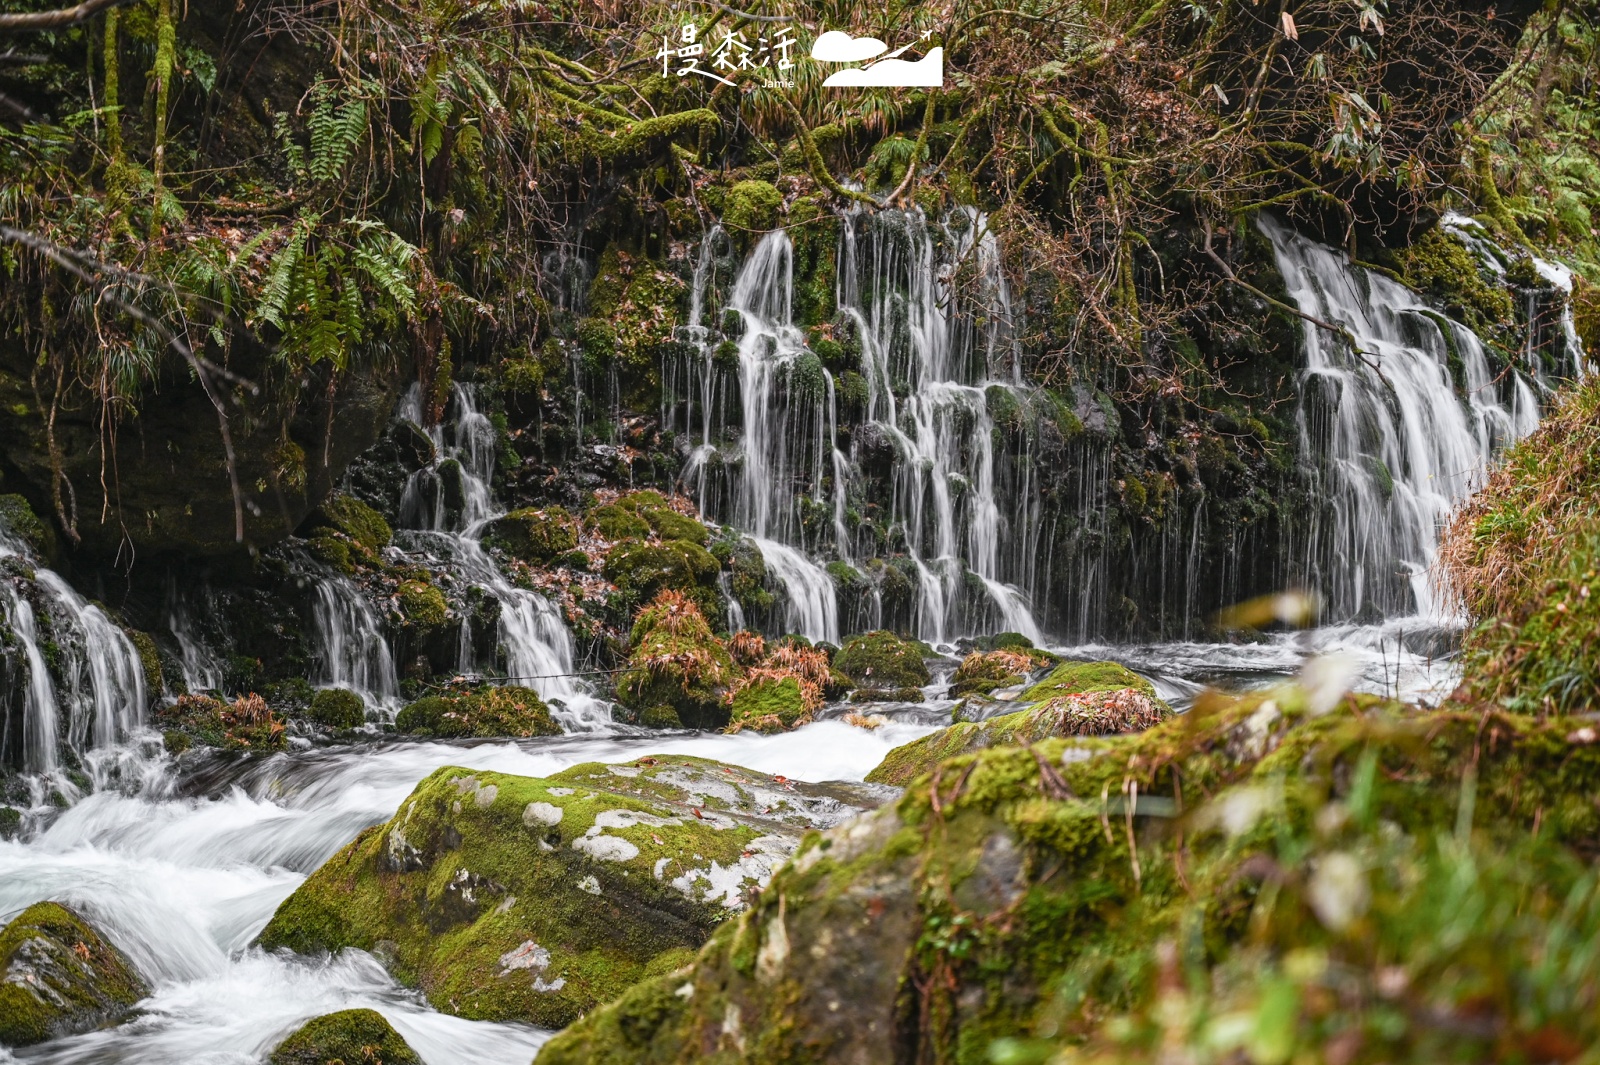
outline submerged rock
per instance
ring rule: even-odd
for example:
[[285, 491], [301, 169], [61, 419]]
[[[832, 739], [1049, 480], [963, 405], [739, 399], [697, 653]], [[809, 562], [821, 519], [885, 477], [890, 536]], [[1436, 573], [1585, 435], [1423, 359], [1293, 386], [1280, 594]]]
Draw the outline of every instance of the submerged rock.
[[422, 1060], [379, 1012], [369, 1009], [350, 1009], [314, 1018], [297, 1030], [274, 1050], [269, 1060], [271, 1065], [422, 1065]]
[[945, 729], [894, 749], [866, 777], [867, 782], [903, 786], [931, 771], [934, 766], [948, 758], [986, 748], [1007, 745], [1024, 746], [1049, 738], [1103, 735], [1144, 731], [1166, 720], [1173, 712], [1164, 702], [1132, 687], [1108, 691], [1097, 691], [1057, 697], [1016, 712], [977, 722], [958, 722]]
[[354, 947], [378, 953], [402, 982], [421, 989], [438, 1009], [473, 1019], [518, 1020], [559, 1028], [643, 978], [673, 971], [788, 858], [806, 829], [828, 826], [882, 800], [891, 791], [858, 785], [804, 785], [701, 759], [660, 755], [628, 765], [581, 764], [547, 779], [440, 768], [420, 784], [388, 823], [368, 830], [319, 869], [283, 903], [260, 937], [263, 946], [309, 953]]
[[148, 993], [147, 987], [122, 953], [99, 935], [82, 917], [56, 902], [42, 902], [28, 907], [0, 932], [0, 1046], [24, 1046], [117, 1023]]

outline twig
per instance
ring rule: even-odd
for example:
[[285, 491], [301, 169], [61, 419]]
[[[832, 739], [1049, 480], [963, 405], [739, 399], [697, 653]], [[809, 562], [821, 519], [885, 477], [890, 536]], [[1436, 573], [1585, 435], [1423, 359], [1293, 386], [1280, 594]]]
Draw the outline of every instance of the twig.
[[0, 33], [39, 31], [66, 28], [78, 25], [105, 11], [126, 5], [134, 0], [85, 0], [74, 7], [41, 12], [0, 14]]

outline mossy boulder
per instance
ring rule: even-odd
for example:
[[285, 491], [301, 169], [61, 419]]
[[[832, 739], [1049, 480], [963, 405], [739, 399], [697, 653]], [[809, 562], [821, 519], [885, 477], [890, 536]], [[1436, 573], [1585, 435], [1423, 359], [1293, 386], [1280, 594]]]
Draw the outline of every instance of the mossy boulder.
[[1002, 649], [972, 652], [964, 658], [953, 677], [949, 694], [953, 698], [974, 694], [987, 695], [999, 689], [1014, 687], [1023, 683], [1031, 673], [1058, 663], [1060, 658], [1050, 653], [1027, 647], [1012, 646]]
[[349, 1009], [315, 1018], [305, 1023], [276, 1048], [269, 1059], [270, 1065], [422, 1065], [422, 1060], [382, 1015], [373, 1009]]
[[924, 660], [922, 646], [915, 642], [903, 639], [887, 631], [881, 630], [850, 638], [834, 657], [833, 666], [859, 687], [871, 689], [892, 689], [921, 686], [930, 683], [931, 677]]
[[408, 624], [423, 629], [441, 628], [448, 620], [449, 604], [441, 589], [425, 581], [412, 579], [400, 582], [397, 593], [400, 609]]
[[564, 508], [557, 505], [545, 508], [523, 508], [511, 512], [489, 524], [484, 540], [488, 544], [502, 549], [512, 556], [534, 564], [545, 564], [577, 548], [579, 539], [579, 522]]
[[[718, 930], [687, 971], [646, 981], [556, 1036], [541, 1051], [536, 1065], [721, 1062], [930, 1060], [1147, 1062], [1185, 1060], [1323, 1061], [1330, 1046], [1359, 1048], [1358, 1061], [1555, 1060], [1545, 1041], [1559, 1031], [1563, 1049], [1600, 1042], [1600, 1015], [1569, 992], [1600, 979], [1600, 957], [1581, 947], [1600, 936], [1600, 897], [1589, 856], [1600, 829], [1600, 744], [1571, 721], [1479, 710], [1421, 712], [1369, 696], [1327, 697], [1287, 686], [1238, 699], [1203, 697], [1190, 712], [1138, 735], [1047, 740], [962, 754], [910, 786], [898, 803], [810, 838], [743, 915]], [[1556, 950], [1564, 967], [1561, 980], [1534, 979]]]
[[606, 504], [591, 509], [585, 517], [586, 524], [605, 538], [612, 541], [639, 540], [647, 538], [651, 532], [650, 524], [637, 513], [629, 509], [612, 504]]
[[637, 593], [641, 599], [648, 600], [664, 588], [690, 592], [699, 589], [713, 590], [721, 565], [704, 547], [687, 540], [674, 540], [652, 543], [633, 540], [619, 543], [607, 554], [602, 575], [620, 588]]
[[1067, 662], [1060, 665], [1042, 680], [1026, 689], [1019, 695], [1018, 700], [1029, 703], [1089, 692], [1109, 692], [1132, 688], [1152, 699], [1156, 698], [1155, 689], [1149, 681], [1118, 663], [1106, 661], [1091, 662]]
[[1025, 746], [1045, 739], [1075, 736], [1095, 736], [1145, 731], [1172, 716], [1170, 706], [1133, 687], [1054, 698], [1026, 709], [976, 722], [961, 722], [892, 750], [865, 778], [869, 782], [903, 787], [953, 756], [987, 748], [1008, 745]]
[[139, 630], [127, 629], [123, 630], [133, 645], [139, 657], [147, 696], [152, 699], [158, 699], [165, 691], [165, 678], [159, 648], [151, 635]]
[[638, 616], [630, 634], [631, 649], [626, 670], [617, 677], [617, 696], [622, 705], [644, 720], [648, 716], [698, 728], [721, 727], [729, 720], [724, 698], [741, 674], [726, 645], [712, 633], [699, 604], [689, 596], [669, 589], [661, 592]]
[[582, 764], [545, 779], [445, 767], [426, 777], [388, 823], [367, 830], [319, 869], [282, 904], [260, 937], [263, 946], [312, 953], [353, 947], [380, 952], [399, 981], [422, 991], [438, 1009], [472, 1019], [522, 1021], [560, 1028], [645, 977], [672, 972], [789, 856], [804, 830], [829, 825], [871, 803], [875, 793], [866, 787], [795, 786], [721, 763], [678, 756], [655, 756], [625, 766]]
[[752, 728], [757, 731], [772, 732], [790, 729], [810, 718], [811, 711], [799, 679], [793, 676], [760, 678], [739, 688], [732, 698], [730, 713], [730, 727], [734, 729]]
[[710, 531], [700, 520], [677, 511], [660, 493], [650, 490], [641, 490], [618, 497], [614, 502], [593, 508], [586, 519], [589, 524], [607, 538], [613, 540], [646, 538], [652, 534], [664, 541], [684, 541], [704, 547], [710, 541]]
[[311, 700], [307, 714], [316, 723], [335, 729], [348, 729], [360, 727], [366, 721], [366, 706], [360, 695], [346, 688], [325, 688], [317, 691]]
[[340, 493], [331, 496], [315, 509], [307, 519], [307, 524], [312, 530], [327, 529], [343, 535], [369, 552], [378, 552], [391, 541], [393, 534], [388, 522], [374, 508], [352, 495]]
[[766, 231], [776, 226], [778, 212], [783, 202], [782, 194], [771, 182], [760, 180], [743, 180], [733, 185], [727, 192], [722, 219], [724, 226], [730, 229], [750, 231]]
[[530, 688], [509, 685], [488, 687], [421, 698], [407, 705], [395, 717], [397, 731], [442, 739], [508, 737], [522, 738], [559, 735], [562, 731], [538, 693]]
[[0, 1046], [21, 1047], [114, 1024], [122, 1020], [136, 1003], [148, 994], [148, 988], [124, 955], [79, 915], [56, 902], [40, 902], [26, 908], [0, 931]]

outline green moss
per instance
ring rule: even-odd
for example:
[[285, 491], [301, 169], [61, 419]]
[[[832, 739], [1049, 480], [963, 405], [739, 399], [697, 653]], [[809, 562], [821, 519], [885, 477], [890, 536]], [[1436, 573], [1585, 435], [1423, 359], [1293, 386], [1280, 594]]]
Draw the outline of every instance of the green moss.
[[462, 693], [425, 697], [409, 704], [396, 715], [395, 728], [402, 732], [445, 738], [529, 737], [559, 735], [562, 730], [551, 716], [548, 707], [533, 689], [508, 685], [485, 687]]
[[73, 911], [55, 902], [40, 902], [26, 908], [0, 931], [0, 971], [7, 975], [0, 983], [0, 1046], [21, 1047], [117, 1023], [149, 990], [123, 954]]
[[342, 688], [326, 688], [317, 691], [312, 698], [307, 715], [318, 723], [332, 728], [343, 729], [357, 728], [365, 722], [366, 716], [365, 704], [360, 696], [351, 690]]
[[603, 575], [619, 587], [637, 593], [640, 598], [649, 598], [665, 589], [693, 592], [698, 587], [711, 588], [722, 567], [705, 548], [691, 541], [671, 540], [658, 543], [623, 541], [614, 546], [605, 558]]
[[1067, 662], [1058, 667], [1043, 680], [1025, 690], [1018, 698], [1023, 702], [1035, 702], [1079, 693], [1116, 691], [1121, 689], [1132, 688], [1151, 698], [1157, 697], [1154, 688], [1150, 682], [1117, 663], [1111, 662]]
[[[988, 694], [998, 689], [1021, 684], [1031, 672], [1059, 662], [1058, 657], [1050, 653], [1033, 649], [1030, 644], [1026, 646], [1008, 644], [994, 650], [976, 651], [964, 658], [952, 679], [950, 697], [959, 697], [971, 694]], [[1001, 634], [1006, 637], [1019, 634]]]
[[910, 687], [929, 684], [931, 678], [918, 645], [881, 630], [850, 638], [834, 658], [833, 666], [859, 686], [878, 689]]
[[779, 731], [792, 728], [809, 715], [799, 680], [791, 675], [782, 678], [764, 677], [743, 686], [735, 694], [731, 706], [730, 724], [762, 731]]
[[631, 631], [628, 668], [618, 676], [616, 688], [619, 702], [636, 712], [660, 715], [663, 707], [672, 710], [681, 723], [700, 728], [720, 727], [729, 721], [724, 696], [739, 673], [725, 644], [712, 633], [699, 604], [684, 594], [666, 589], [639, 614]]
[[782, 195], [770, 182], [759, 180], [746, 180], [737, 183], [728, 190], [722, 220], [724, 227], [735, 230], [764, 231], [772, 228], [776, 225], [778, 211], [782, 204]]
[[[158, 709], [157, 717], [164, 730], [179, 732], [198, 744], [224, 749], [263, 752], [281, 750], [286, 744], [286, 725], [258, 694], [251, 693], [228, 703], [208, 695], [192, 694], [181, 695], [173, 704]], [[165, 742], [168, 749], [178, 753], [170, 739]]]
[[55, 557], [57, 544], [53, 527], [40, 520], [24, 497], [18, 494], [0, 494], [0, 529], [8, 532], [26, 542], [40, 558], [48, 561]]
[[1501, 285], [1486, 280], [1476, 256], [1454, 235], [1436, 226], [1429, 229], [1412, 245], [1396, 254], [1396, 265], [1407, 284], [1441, 301], [1447, 311], [1477, 331], [1511, 322], [1515, 309], [1511, 294]]
[[649, 536], [651, 530], [648, 522], [635, 512], [612, 504], [593, 508], [586, 516], [586, 523], [607, 539], [614, 541], [641, 539]]
[[545, 508], [524, 508], [513, 511], [491, 523], [486, 531], [485, 542], [527, 562], [543, 565], [578, 547], [578, 522], [566, 509], [559, 506]]
[[440, 589], [424, 581], [418, 580], [405, 580], [398, 586], [398, 597], [401, 610], [409, 624], [423, 628], [436, 628], [444, 625], [448, 619], [448, 602]]
[[[711, 774], [673, 756], [658, 785], [641, 769], [584, 765], [545, 780], [446, 767], [425, 778], [388, 823], [369, 830], [316, 871], [279, 909], [262, 934], [262, 945], [305, 953], [354, 947], [370, 950], [384, 942], [392, 972], [441, 1010], [472, 1019], [515, 1020], [558, 1028], [645, 977], [681, 966], [728, 911], [729, 893], [708, 884], [712, 863], [734, 870], [757, 837], [771, 833], [720, 813], [673, 782]], [[730, 775], [716, 768], [714, 778], [726, 792]]]
[[349, 1009], [315, 1018], [305, 1023], [274, 1050], [269, 1060], [271, 1065], [421, 1065], [421, 1059], [380, 1013], [370, 1009]]
[[349, 544], [331, 533], [324, 531], [310, 538], [307, 545], [313, 557], [344, 575], [352, 575], [355, 571], [355, 564]]
[[124, 630], [138, 653], [144, 678], [147, 695], [152, 698], [160, 697], [165, 689], [164, 675], [159, 650], [153, 638], [143, 631], [129, 629]]
[[370, 552], [379, 551], [392, 540], [392, 530], [385, 519], [373, 508], [355, 497], [347, 494], [335, 494], [321, 504], [308, 520], [312, 528], [325, 528], [341, 533]]

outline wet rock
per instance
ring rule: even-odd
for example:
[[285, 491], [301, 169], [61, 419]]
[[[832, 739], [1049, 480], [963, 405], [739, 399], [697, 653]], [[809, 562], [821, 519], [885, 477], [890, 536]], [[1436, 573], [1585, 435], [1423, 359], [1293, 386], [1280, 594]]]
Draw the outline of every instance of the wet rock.
[[73, 911], [55, 902], [40, 902], [21, 912], [0, 933], [0, 1045], [19, 1047], [118, 1023], [149, 990], [125, 957]]
[[1022, 685], [1029, 675], [1059, 662], [1058, 656], [1028, 647], [1007, 647], [1000, 649], [972, 652], [965, 657], [953, 677], [949, 695], [954, 698], [975, 694], [988, 695], [1002, 689]]
[[548, 707], [534, 690], [524, 687], [508, 685], [425, 697], [409, 704], [396, 715], [395, 727], [402, 732], [439, 738], [529, 737], [559, 735], [563, 731], [550, 715]]
[[1089, 692], [1108, 692], [1129, 688], [1134, 689], [1153, 699], [1156, 695], [1153, 685], [1146, 679], [1115, 662], [1102, 661], [1098, 662], [1066, 662], [1059, 666], [1042, 680], [1023, 691], [1019, 697], [1021, 702], [1036, 702], [1052, 698]]
[[269, 1060], [271, 1065], [422, 1065], [422, 1060], [379, 1012], [369, 1009], [350, 1009], [315, 1018], [305, 1023], [274, 1050]]
[[442, 1010], [475, 1019], [520, 1020], [557, 1028], [644, 978], [674, 970], [787, 859], [806, 830], [836, 824], [894, 792], [862, 785], [804, 785], [701, 759], [656, 755], [628, 765], [584, 764], [545, 779], [445, 767], [423, 781], [388, 823], [369, 830], [318, 870], [280, 908], [261, 936], [263, 946], [309, 953], [353, 947], [371, 950], [383, 943], [392, 972]]

